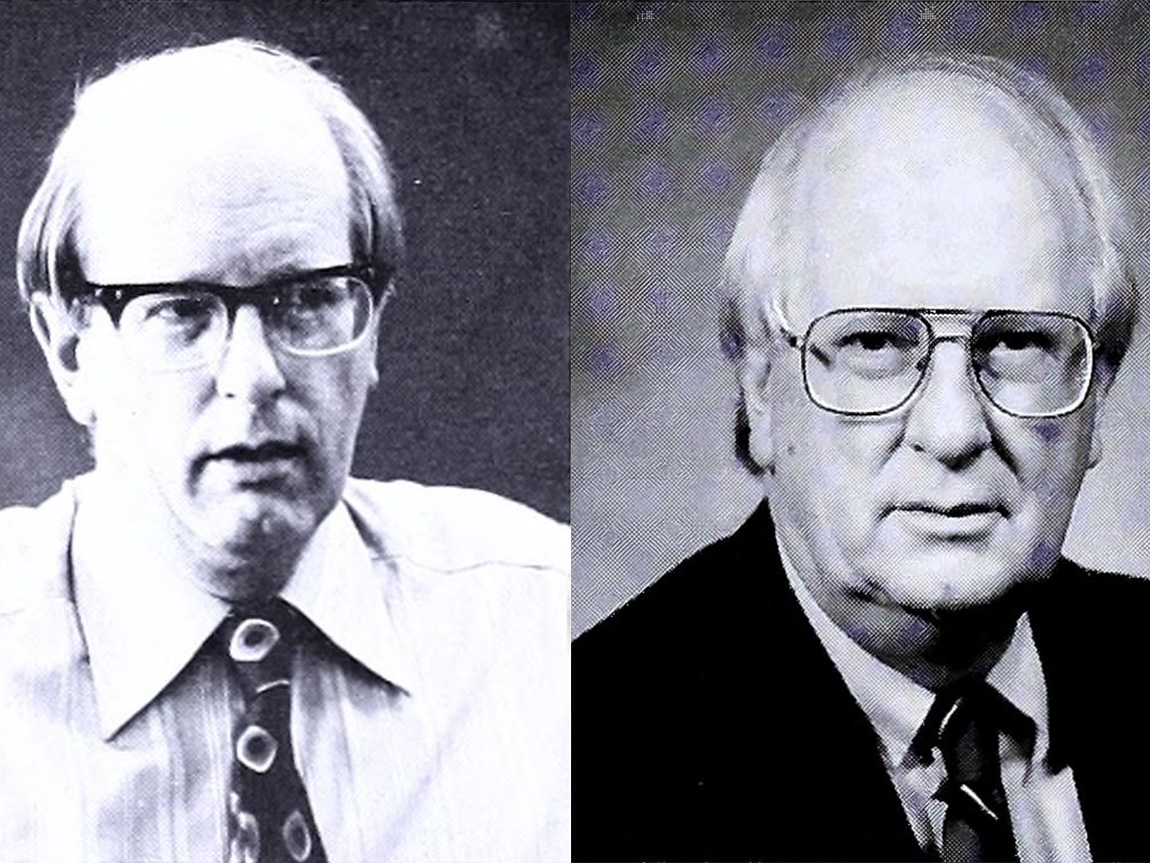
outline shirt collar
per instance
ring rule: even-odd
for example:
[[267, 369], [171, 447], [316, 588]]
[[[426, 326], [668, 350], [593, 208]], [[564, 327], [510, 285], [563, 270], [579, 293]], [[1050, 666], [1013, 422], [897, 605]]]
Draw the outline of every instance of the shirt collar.
[[[134, 716], [149, 704], [194, 657], [229, 612], [230, 604], [202, 590], [195, 581], [188, 557], [141, 524], [138, 514], [125, 518], [120, 503], [95, 473], [77, 481], [77, 509], [72, 548], [77, 610], [91, 664], [101, 735], [109, 740]], [[341, 502], [323, 521], [302, 553], [299, 564], [281, 595], [307, 617], [333, 643], [374, 674], [409, 692], [411, 677], [394, 633], [382, 588], [373, 573], [372, 562], [345, 505]], [[130, 535], [125, 535], [124, 524], [135, 525]]]
[[415, 677], [399, 641], [382, 585], [374, 570], [372, 559], [345, 503], [341, 502], [323, 522], [306, 549], [292, 578], [281, 593], [282, 597], [307, 617], [334, 644], [377, 676], [410, 694]]
[[[935, 694], [872, 655], [854, 641], [826, 615], [796, 572], [780, 542], [779, 550], [788, 581], [804, 613], [853, 696], [867, 716], [883, 744], [893, 765], [904, 764], [912, 743], [934, 700]], [[987, 675], [986, 681], [1035, 722], [1036, 731], [1034, 761], [1045, 758], [1049, 747], [1049, 737], [1045, 684], [1028, 617], [1023, 614], [1003, 655]]]

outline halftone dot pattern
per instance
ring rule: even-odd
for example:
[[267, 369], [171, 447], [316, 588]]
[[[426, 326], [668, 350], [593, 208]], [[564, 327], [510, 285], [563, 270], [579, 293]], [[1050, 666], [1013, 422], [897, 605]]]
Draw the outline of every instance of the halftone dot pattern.
[[[760, 496], [758, 483], [737, 463], [732, 432], [738, 382], [719, 335], [718, 275], [733, 225], [767, 148], [830, 84], [873, 56], [927, 50], [972, 52], [1002, 57], [1048, 79], [1065, 94], [1114, 158], [1116, 178], [1131, 207], [1136, 237], [1145, 237], [1150, 154], [1150, 102], [1142, 94], [1150, 80], [1150, 23], [1137, 3], [582, 3], [572, 6], [572, 316], [572, 427], [573, 629], [577, 634], [690, 553], [738, 526]], [[1089, 474], [1073, 520], [1066, 550], [1086, 565], [1138, 572], [1150, 569], [1150, 486], [1141, 481], [1150, 435], [1139, 397], [1150, 388], [1147, 348], [1141, 330], [1109, 397], [1103, 430], [1103, 462]], [[1148, 284], [1145, 257], [1137, 258], [1135, 275]]]

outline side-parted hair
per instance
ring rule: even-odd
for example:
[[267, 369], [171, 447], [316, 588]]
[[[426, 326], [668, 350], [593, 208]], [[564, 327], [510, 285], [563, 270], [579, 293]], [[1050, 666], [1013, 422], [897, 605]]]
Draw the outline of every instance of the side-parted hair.
[[107, 121], [107, 112], [129, 113], [135, 123], [148, 124], [149, 99], [161, 98], [150, 81], [159, 71], [188, 87], [216, 87], [227, 81], [269, 81], [318, 114], [333, 137], [347, 173], [351, 200], [350, 225], [353, 252], [382, 278], [389, 278], [399, 263], [403, 248], [402, 225], [389, 158], [369, 121], [337, 82], [316, 70], [309, 63], [283, 49], [246, 39], [232, 39], [208, 45], [176, 48], [154, 55], [121, 63], [112, 72], [77, 87], [72, 117], [58, 140], [46, 174], [23, 217], [17, 240], [17, 283], [23, 301], [42, 291], [66, 301], [74, 299], [80, 269], [75, 242], [75, 229], [80, 217], [80, 188], [93, 153], [131, 131]]
[[[1138, 315], [1139, 294], [1132, 270], [1128, 214], [1107, 161], [1083, 119], [1053, 85], [1007, 61], [984, 56], [925, 53], [875, 60], [829, 90], [815, 105], [787, 127], [766, 153], [738, 219], [724, 261], [719, 287], [724, 303], [721, 340], [724, 351], [735, 363], [741, 363], [750, 347], [768, 351], [781, 330], [790, 329], [788, 313], [794, 259], [802, 226], [794, 224], [795, 183], [808, 153], [837, 111], [860, 97], [904, 77], [928, 72], [942, 81], [970, 82], [983, 87], [994, 104], [996, 118], [1009, 124], [1045, 161], [1039, 170], [1057, 176], [1084, 214], [1095, 241], [1095, 259], [1091, 276], [1094, 301], [1091, 324], [1097, 339], [1101, 361], [1116, 371], [1126, 353]], [[741, 394], [736, 415], [736, 453], [745, 466], [756, 474], [763, 472], [751, 455], [745, 402]]]

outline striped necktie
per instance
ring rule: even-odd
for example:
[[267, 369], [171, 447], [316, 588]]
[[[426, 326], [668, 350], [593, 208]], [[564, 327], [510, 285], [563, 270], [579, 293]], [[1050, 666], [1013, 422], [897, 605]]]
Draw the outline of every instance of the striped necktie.
[[964, 682], [939, 693], [916, 739], [916, 745], [927, 763], [932, 759], [929, 751], [935, 747], [941, 752], [947, 776], [935, 796], [947, 805], [943, 829], [941, 859], [947, 863], [972, 863], [976, 861], [1014, 861], [1018, 860], [1005, 792], [1002, 784], [999, 754], [999, 735], [1006, 732], [1027, 747], [1034, 745], [1034, 722], [983, 680]]
[[292, 659], [302, 620], [284, 600], [274, 599], [234, 608], [220, 627], [223, 646], [239, 677], [245, 697], [245, 709], [236, 726], [233, 741], [232, 787], [229, 796], [229, 863], [324, 863], [326, 857], [300, 776], [294, 762], [290, 728]]

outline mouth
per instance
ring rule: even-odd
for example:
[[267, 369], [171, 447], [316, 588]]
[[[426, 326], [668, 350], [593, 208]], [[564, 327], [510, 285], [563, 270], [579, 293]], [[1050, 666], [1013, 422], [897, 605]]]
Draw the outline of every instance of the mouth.
[[302, 445], [285, 441], [268, 441], [256, 445], [238, 444], [225, 447], [211, 453], [208, 460], [230, 462], [239, 465], [255, 465], [272, 464], [302, 458], [306, 452]]
[[914, 513], [925, 513], [944, 517], [955, 518], [990, 514], [1007, 515], [1004, 505], [993, 502], [960, 502], [950, 503], [917, 502], [893, 507], [892, 510]]
[[1002, 503], [995, 501], [959, 501], [955, 502], [917, 501], [890, 507], [889, 514], [899, 517], [901, 522], [917, 534], [950, 540], [976, 539], [988, 536], [1002, 520], [1008, 517], [1008, 510]]

